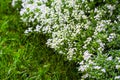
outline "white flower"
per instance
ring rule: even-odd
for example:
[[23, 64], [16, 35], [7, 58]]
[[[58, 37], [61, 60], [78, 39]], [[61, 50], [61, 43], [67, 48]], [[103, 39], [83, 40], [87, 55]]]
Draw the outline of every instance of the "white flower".
[[63, 51], [59, 51], [60, 54], [64, 54], [64, 52]]
[[82, 71], [82, 72], [86, 71], [89, 66], [87, 65], [80, 65], [80, 68], [79, 66], [78, 71]]
[[82, 76], [83, 79], [87, 78], [89, 75], [87, 72], [86, 74]]
[[98, 70], [102, 67], [99, 66], [93, 66], [93, 68]]
[[48, 0], [42, 0], [40, 1], [46, 3]]
[[116, 34], [115, 33], [111, 33], [107, 39], [109, 43], [110, 42], [113, 41], [114, 38], [116, 38]]
[[110, 12], [110, 16], [112, 16], [113, 12], [114, 8], [115, 10], [115, 5], [109, 5], [108, 3], [107, 7], [110, 11], [108, 12]]
[[18, 0], [12, 0], [12, 6], [14, 7], [17, 1]]
[[101, 71], [105, 73], [107, 71], [105, 69], [101, 69]]
[[26, 29], [24, 33], [27, 34], [30, 32], [32, 32], [32, 28], [28, 28], [27, 31]]
[[78, 64], [83, 65], [84, 63], [84, 61], [82, 61]]
[[92, 39], [91, 37], [88, 37], [86, 41], [83, 43], [88, 43], [89, 44]]
[[111, 5], [109, 4], [108, 3], [107, 8], [111, 10], [111, 11], [115, 9], [115, 5]]
[[115, 79], [120, 79], [120, 76], [115, 76]]
[[77, 49], [75, 48], [70, 48], [67, 54], [68, 54], [67, 58], [69, 59], [67, 60], [72, 60], [73, 55], [76, 54], [75, 50]]
[[87, 51], [86, 51], [82, 54], [85, 54], [83, 56], [84, 60], [88, 60], [90, 58], [92, 54], [88, 54], [90, 53]]
[[91, 60], [87, 61], [90, 63], [88, 64], [96, 65], [96, 63], [95, 63]]
[[116, 69], [119, 69], [120, 67], [120, 65], [116, 65]]
[[98, 49], [98, 51], [102, 52], [104, 49], [105, 43], [103, 43], [100, 39], [96, 41], [96, 43], [97, 41], [99, 45], [100, 45]]
[[87, 16], [85, 15], [82, 16], [83, 19], [87, 19]]
[[37, 25], [35, 30], [33, 31], [39, 32], [42, 27], [38, 25]]
[[106, 60], [111, 61], [113, 57], [111, 56], [106, 59]]
[[46, 8], [47, 8], [45, 4], [44, 4], [40, 6], [40, 9], [43, 14], [46, 14]]
[[83, 47], [83, 49], [87, 49], [87, 45], [86, 43]]
[[21, 9], [20, 13], [21, 17], [25, 12], [26, 14], [27, 10], [23, 8], [24, 9]]
[[118, 15], [117, 18], [120, 22], [120, 15]]

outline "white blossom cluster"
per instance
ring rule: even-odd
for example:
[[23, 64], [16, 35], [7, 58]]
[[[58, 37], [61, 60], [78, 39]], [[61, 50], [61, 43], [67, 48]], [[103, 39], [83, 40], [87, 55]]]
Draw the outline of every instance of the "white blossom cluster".
[[114, 38], [115, 40], [116, 34], [115, 33], [111, 33], [107, 39], [109, 42], [113, 41]]
[[[108, 34], [109, 33], [108, 29], [112, 29], [113, 24], [117, 24], [118, 23], [115, 19], [114, 22], [111, 18], [112, 14], [113, 15], [115, 8], [116, 10], [116, 5], [109, 4], [105, 4], [101, 6], [98, 6], [93, 8], [88, 4], [93, 3], [94, 3], [94, 0], [47, 0], [21, 0], [22, 2], [22, 7], [20, 11], [21, 19], [27, 24], [32, 23], [34, 28], [31, 28], [31, 27], [26, 30], [25, 33], [34, 32], [41, 32], [45, 34], [49, 34], [49, 38], [46, 43], [48, 46], [54, 49], [61, 54], [63, 54], [67, 55], [68, 60], [74, 60], [81, 61], [78, 70], [84, 73], [88, 71], [87, 70], [90, 66], [92, 64], [93, 69], [100, 70], [105, 73], [106, 71], [106, 69], [101, 66], [98, 65], [92, 60], [96, 58], [96, 55], [98, 52], [101, 53], [104, 51], [106, 43], [105, 42], [111, 43], [109, 42], [113, 41], [117, 37], [115, 32], [110, 32], [112, 33]], [[86, 74], [81, 77], [84, 78], [90, 77], [90, 76], [87, 72]], [[120, 15], [117, 15], [116, 18], [119, 22], [120, 20]], [[112, 60], [112, 57], [108, 57], [107, 60]], [[116, 68], [119, 68], [120, 66], [116, 64]], [[15, 0], [13, 0], [13, 5], [15, 4]], [[82, 56], [82, 60], [78, 58]], [[105, 2], [105, 0], [102, 1]], [[117, 0], [116, 3], [117, 5]]]

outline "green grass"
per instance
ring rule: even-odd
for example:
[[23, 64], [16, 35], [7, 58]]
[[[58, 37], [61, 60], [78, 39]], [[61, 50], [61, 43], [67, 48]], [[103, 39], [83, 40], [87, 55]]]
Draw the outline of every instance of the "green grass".
[[45, 45], [47, 38], [45, 35], [41, 34], [33, 34], [33, 33], [29, 35], [28, 36], [24, 35], [24, 30], [25, 30], [27, 26], [26, 26], [20, 21], [19, 12], [13, 8], [11, 6], [11, 0], [0, 0], [0, 80], [76, 80], [80, 79], [80, 75], [81, 74], [77, 73], [77, 69], [75, 68], [75, 64], [76, 63], [67, 61], [63, 55], [58, 54], [53, 50], [49, 48]]

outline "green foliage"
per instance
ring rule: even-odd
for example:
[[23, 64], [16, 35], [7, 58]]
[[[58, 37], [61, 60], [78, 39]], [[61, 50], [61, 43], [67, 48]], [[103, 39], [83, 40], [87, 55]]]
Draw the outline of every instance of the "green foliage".
[[[43, 3], [41, 0], [41, 8], [38, 6], [34, 8], [30, 8], [29, 7], [29, 12], [24, 10], [28, 9], [28, 7], [27, 7], [23, 5], [24, 8], [19, 13], [23, 12], [25, 14], [21, 14], [22, 19], [27, 23], [32, 23], [36, 22], [38, 23], [37, 27], [35, 24], [33, 28], [36, 26], [36, 30], [40, 31], [41, 28], [41, 32], [50, 34], [50, 38], [47, 41], [47, 45], [54, 49], [60, 53], [66, 54], [66, 55], [69, 60], [73, 60], [79, 63], [80, 61], [80, 65], [78, 69], [83, 74], [82, 78], [85, 79], [85, 78], [96, 79], [100, 80], [107, 79], [118, 79], [120, 78], [119, 73], [119, 69], [117, 69], [119, 65], [119, 61], [115, 61], [118, 59], [116, 57], [114, 60], [113, 55], [112, 55], [107, 52], [113, 49], [118, 51], [120, 47], [119, 40], [119, 35], [120, 17], [119, 11], [120, 7], [119, 3], [120, 3], [118, 0], [96, 0], [98, 1], [92, 0], [83, 0], [80, 2], [77, 0], [69, 1], [71, 0], [59, 0], [59, 3], [55, 0], [51, 3], [51, 6], [45, 4], [50, 2]], [[35, 6], [38, 4], [33, 0], [34, 4], [29, 4], [29, 1], [24, 4], [28, 5]], [[40, 10], [40, 12], [35, 12], [35, 8]], [[35, 16], [37, 15], [39, 14], [41, 15], [36, 18]], [[33, 31], [28, 29], [28, 33]], [[46, 10], [44, 12], [43, 7], [44, 6]], [[34, 13], [32, 15], [28, 14], [30, 13]], [[35, 22], [34, 19], [38, 19]], [[39, 24], [40, 29], [39, 28], [38, 30], [38, 26]], [[23, 15], [26, 14], [28, 15]], [[48, 15], [47, 17], [45, 16]]]
[[46, 36], [41, 34], [34, 34], [24, 35], [24, 31], [26, 28], [25, 24], [20, 21], [20, 19], [18, 11], [11, 7], [11, 0], [0, 0], [0, 80], [78, 80], [80, 77], [75, 67], [74, 68], [75, 64], [74, 62], [69, 62], [65, 60], [63, 55], [60, 55], [56, 53], [51, 49], [46, 46]]
[[[34, 3], [33, 0], [27, 2], [28, 7], [25, 13], [24, 10], [20, 10], [22, 6], [20, 5], [22, 0], [18, 0], [13, 8], [11, 5], [11, 0], [0, 0], [0, 80], [78, 80], [82, 78], [82, 80], [109, 80], [120, 79], [120, 21], [120, 1], [118, 0], [76, 0], [75, 7], [72, 4], [75, 0], [61, 0], [63, 2], [60, 4], [55, 0], [50, 0], [44, 4], [45, 3], [41, 1], [37, 6], [41, 6], [41, 11], [39, 8], [34, 10], [33, 8], [36, 3], [33, 5], [29, 3]], [[47, 12], [43, 10], [44, 7], [49, 8], [51, 13], [44, 13]], [[37, 27], [42, 27], [41, 31], [44, 33], [39, 33]], [[29, 28], [33, 30], [26, 32], [29, 34], [24, 34], [25, 31], [29, 30]], [[63, 54], [65, 53], [67, 55], [62, 55], [57, 53], [56, 51]], [[51, 31], [46, 32], [51, 28]], [[20, 18], [25, 22], [24, 24]], [[29, 7], [29, 4], [33, 6]], [[61, 14], [59, 16], [59, 10]], [[35, 15], [39, 15], [36, 18]], [[48, 48], [49, 45], [52, 48]], [[64, 17], [66, 19], [63, 19], [63, 15]], [[68, 61], [68, 59], [71, 60], [72, 61]], [[21, 13], [21, 17], [19, 16]], [[34, 16], [34, 20], [32, 19]]]

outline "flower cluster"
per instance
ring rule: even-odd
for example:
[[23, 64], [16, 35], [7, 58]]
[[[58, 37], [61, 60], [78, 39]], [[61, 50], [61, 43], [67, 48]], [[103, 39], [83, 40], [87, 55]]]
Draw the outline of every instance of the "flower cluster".
[[[68, 60], [73, 60], [79, 62], [80, 67], [79, 65], [78, 71], [84, 72], [82, 78], [88, 78], [86, 77], [93, 78], [97, 78], [97, 76], [101, 76], [103, 74], [101, 73], [106, 73], [106, 68], [98, 63], [97, 62], [99, 54], [103, 56], [103, 54], [108, 45], [105, 44], [108, 44], [115, 40], [117, 37], [116, 27], [114, 28], [115, 25], [119, 26], [120, 17], [120, 13], [116, 11], [120, 9], [119, 4], [119, 0], [111, 0], [111, 3], [106, 0], [97, 1], [93, 0], [43, 0], [21, 0], [22, 4], [22, 9], [21, 7], [20, 13], [22, 21], [26, 23], [28, 25], [34, 27], [32, 28], [28, 28], [25, 32], [25, 33], [34, 32], [43, 32], [41, 33], [46, 34], [50, 37], [49, 38], [46, 43], [48, 46], [56, 50], [58, 53], [66, 55]], [[104, 61], [110, 61], [112, 60], [112, 56], [108, 57], [105, 57]], [[98, 75], [93, 77], [91, 72], [96, 71], [94, 70], [98, 71]], [[117, 70], [120, 66], [116, 65]], [[115, 79], [119, 78], [120, 77], [116, 77]], [[15, 2], [15, 0], [12, 1]], [[109, 50], [111, 49], [106, 49]]]

